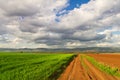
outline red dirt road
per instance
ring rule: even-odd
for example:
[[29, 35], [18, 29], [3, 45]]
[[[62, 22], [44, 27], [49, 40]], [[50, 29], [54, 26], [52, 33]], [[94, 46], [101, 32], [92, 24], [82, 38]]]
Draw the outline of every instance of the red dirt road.
[[[80, 55], [78, 55], [70, 64], [66, 69], [63, 74], [62, 74], [58, 80], [87, 80], [85, 76], [86, 76], [83, 68], [80, 62]], [[79, 75], [80, 75], [80, 76], [79, 77]]]
[[58, 79], [59, 80], [120, 80], [120, 79], [118, 79], [115, 77], [107, 74], [101, 71], [95, 67], [86, 59], [81, 58], [82, 54], [81, 54], [77, 56], [70, 64], [66, 69], [61, 75]]

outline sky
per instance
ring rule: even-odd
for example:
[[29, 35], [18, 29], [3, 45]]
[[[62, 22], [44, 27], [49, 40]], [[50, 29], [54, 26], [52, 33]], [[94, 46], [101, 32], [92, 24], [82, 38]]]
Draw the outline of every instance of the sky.
[[120, 4], [119, 6], [120, 0], [45, 0], [0, 0], [0, 48], [71, 48], [92, 47], [120, 47]]

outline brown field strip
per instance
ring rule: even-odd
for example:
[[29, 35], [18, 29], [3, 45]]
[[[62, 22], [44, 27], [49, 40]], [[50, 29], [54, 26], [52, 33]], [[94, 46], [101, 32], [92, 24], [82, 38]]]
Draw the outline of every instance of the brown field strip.
[[94, 57], [97, 61], [102, 62], [111, 66], [120, 68], [120, 55], [118, 54], [89, 54], [89, 56]]

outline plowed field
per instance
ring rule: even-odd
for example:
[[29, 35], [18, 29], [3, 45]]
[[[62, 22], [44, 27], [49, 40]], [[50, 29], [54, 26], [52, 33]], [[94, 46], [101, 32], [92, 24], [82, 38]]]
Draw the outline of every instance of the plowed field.
[[89, 56], [93, 57], [100, 62], [102, 62], [111, 66], [115, 67], [119, 67], [120, 69], [120, 54], [89, 54]]
[[[79, 54], [69, 65], [66, 69], [61, 75], [58, 79], [59, 80], [120, 80], [120, 78], [119, 78], [115, 76], [110, 75], [100, 70], [96, 67], [90, 62], [85, 58], [82, 58], [82, 54]], [[94, 59], [100, 60], [102, 58], [98, 59], [97, 58], [98, 56], [95, 54], [91, 54], [89, 55], [96, 58]], [[116, 59], [117, 58], [113, 58], [113, 59], [117, 60], [118, 58]], [[109, 56], [106, 55], [106, 57], [110, 57]], [[112, 55], [110, 56], [112, 59]], [[120, 60], [120, 56], [119, 56], [119, 60]], [[101, 55], [100, 55], [101, 57], [103, 56]], [[106, 62], [107, 64], [107, 61]]]

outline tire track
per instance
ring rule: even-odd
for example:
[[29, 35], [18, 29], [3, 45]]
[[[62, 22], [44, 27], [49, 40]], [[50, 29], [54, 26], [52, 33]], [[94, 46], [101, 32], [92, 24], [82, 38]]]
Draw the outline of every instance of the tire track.
[[[120, 79], [118, 79], [115, 77], [107, 74], [101, 71], [93, 65], [86, 59], [85, 58], [81, 59], [82, 54], [79, 54], [78, 56], [74, 58], [74, 60], [70, 63], [66, 69], [57, 80], [120, 80]], [[82, 63], [82, 61], [85, 65], [84, 67]]]

